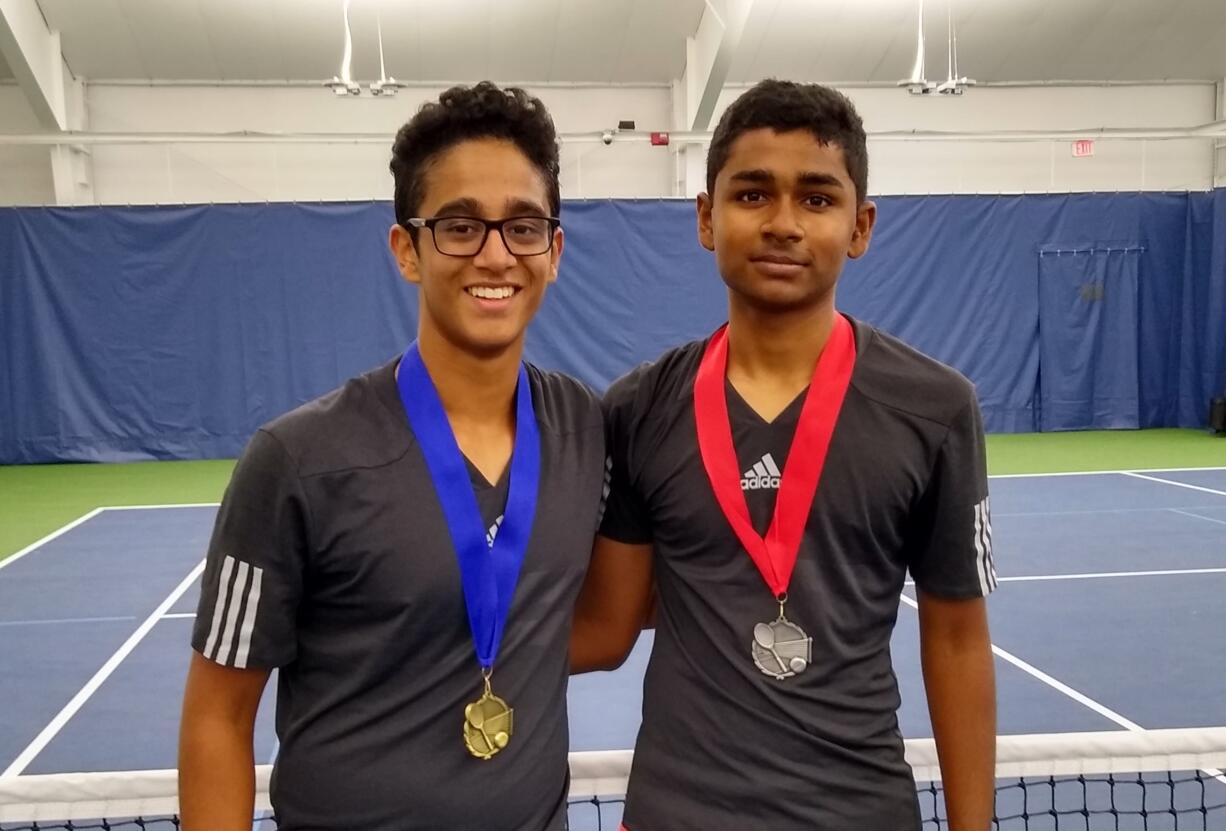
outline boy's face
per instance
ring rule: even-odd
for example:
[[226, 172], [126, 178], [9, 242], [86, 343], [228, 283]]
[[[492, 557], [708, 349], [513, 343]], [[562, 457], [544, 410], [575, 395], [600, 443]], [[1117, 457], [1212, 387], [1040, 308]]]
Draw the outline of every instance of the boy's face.
[[[406, 229], [397, 225], [390, 230], [390, 245], [405, 279], [420, 286], [422, 327], [431, 327], [455, 347], [477, 354], [496, 354], [518, 343], [543, 299], [547, 284], [555, 282], [564, 240], [560, 229], [554, 231], [547, 252], [526, 256], [513, 256], [496, 230], [491, 229], [480, 251], [470, 256], [452, 256], [439, 252], [432, 230], [421, 228], [415, 245]], [[433, 159], [425, 174], [424, 196], [417, 213], [418, 217], [461, 216], [492, 220], [523, 216], [550, 217], [548, 194], [543, 175], [512, 142], [496, 139], [476, 139], [458, 143]], [[505, 228], [509, 237], [516, 232], [514, 224]]]
[[870, 201], [857, 205], [857, 195], [840, 146], [821, 143], [806, 129], [779, 133], [768, 128], [745, 132], [734, 141], [728, 159], [716, 177], [714, 192], [697, 197], [699, 240], [704, 247], [715, 252], [718, 269], [728, 288], [747, 303], [762, 310], [781, 312], [809, 307], [833, 299], [834, 288], [847, 257], [860, 258], [868, 248], [877, 209]]

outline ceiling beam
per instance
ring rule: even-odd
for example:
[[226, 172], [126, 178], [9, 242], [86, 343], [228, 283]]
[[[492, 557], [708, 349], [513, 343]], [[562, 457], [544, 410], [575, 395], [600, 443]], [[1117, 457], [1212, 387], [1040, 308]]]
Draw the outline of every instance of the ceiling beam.
[[0, 0], [0, 51], [27, 99], [32, 110], [42, 126], [52, 130], [64, 130], [69, 127], [65, 97], [65, 66], [61, 48], [59, 32], [50, 30], [35, 0]]
[[687, 63], [681, 86], [685, 94], [685, 121], [690, 131], [703, 131], [708, 129], [729, 72], [733, 58], [740, 44], [749, 15], [756, 0], [726, 0], [723, 16], [716, 11], [711, 0], [707, 1], [696, 32], [687, 39]]
[[[288, 145], [365, 144], [386, 145], [387, 135], [384, 131], [319, 133], [297, 132], [141, 132], [135, 133], [67, 131], [42, 133], [0, 133], [0, 146], [62, 146], [174, 144], [284, 144]], [[1108, 141], [1156, 141], [1201, 139], [1205, 140], [1226, 139], [1226, 119], [1192, 126], [1123, 128], [1103, 127], [1068, 129], [945, 131], [925, 130], [865, 131], [868, 138], [877, 141], [908, 142], [993, 142], [1014, 143], [1092, 139]], [[603, 136], [607, 131], [564, 132], [557, 134], [562, 144], [649, 143], [649, 136], [643, 132], [614, 134], [610, 140]], [[711, 131], [670, 132], [671, 143], [710, 143]]]

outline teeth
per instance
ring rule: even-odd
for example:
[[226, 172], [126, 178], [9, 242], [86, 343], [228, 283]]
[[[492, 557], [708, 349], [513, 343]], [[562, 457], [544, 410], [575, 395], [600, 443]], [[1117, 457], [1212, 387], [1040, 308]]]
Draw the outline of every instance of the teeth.
[[510, 298], [514, 293], [514, 288], [509, 286], [497, 287], [474, 286], [467, 289], [468, 293], [476, 298], [497, 300]]

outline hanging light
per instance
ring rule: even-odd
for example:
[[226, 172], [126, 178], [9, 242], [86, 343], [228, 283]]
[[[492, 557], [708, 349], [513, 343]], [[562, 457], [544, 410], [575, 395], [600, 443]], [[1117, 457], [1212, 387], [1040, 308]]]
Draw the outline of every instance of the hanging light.
[[915, 61], [910, 78], [898, 82], [898, 86], [906, 88], [911, 94], [917, 95], [930, 94], [936, 89], [936, 85], [926, 79], [925, 68], [925, 51], [923, 5], [923, 0], [917, 0], [918, 7], [917, 50]]
[[357, 96], [361, 94], [361, 87], [352, 81], [351, 74], [352, 50], [352, 39], [349, 18], [349, 0], [342, 0], [345, 38], [343, 55], [340, 67], [340, 74], [323, 85], [331, 88], [335, 95], [342, 97], [350, 95]]
[[394, 96], [404, 85], [392, 77], [387, 77], [384, 59], [384, 47], [381, 26], [381, 13], [378, 13], [377, 18], [380, 64], [380, 80], [369, 83], [369, 90], [373, 96]]
[[966, 89], [977, 84], [974, 80], [958, 75], [957, 50], [957, 40], [956, 29], [952, 20], [952, 0], [948, 0], [947, 9], [947, 80], [935, 88], [936, 92], [943, 95], [962, 95]]

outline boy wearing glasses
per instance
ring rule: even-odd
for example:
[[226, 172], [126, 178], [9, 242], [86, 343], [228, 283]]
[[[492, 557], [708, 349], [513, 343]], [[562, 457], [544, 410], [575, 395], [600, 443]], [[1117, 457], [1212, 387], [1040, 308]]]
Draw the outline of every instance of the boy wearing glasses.
[[181, 811], [187, 831], [251, 828], [253, 789], [252, 731], [258, 703], [271, 668], [280, 668], [276, 721], [280, 747], [270, 790], [280, 829], [560, 829], [565, 826], [568, 739], [565, 701], [569, 623], [598, 521], [605, 457], [600, 404], [582, 384], [522, 363], [524, 332], [556, 275], [562, 248], [558, 151], [553, 123], [541, 102], [519, 90], [486, 84], [448, 90], [401, 128], [393, 149], [396, 221], [388, 240], [403, 277], [420, 288], [418, 337], [402, 356], [260, 429], [241, 458], [219, 513], [205, 571], [183, 713], [180, 754]]

